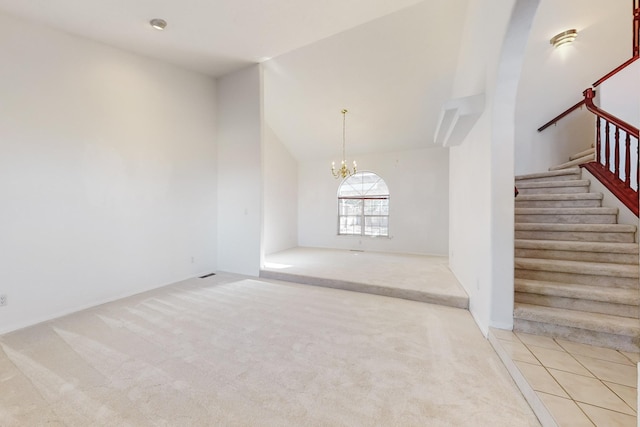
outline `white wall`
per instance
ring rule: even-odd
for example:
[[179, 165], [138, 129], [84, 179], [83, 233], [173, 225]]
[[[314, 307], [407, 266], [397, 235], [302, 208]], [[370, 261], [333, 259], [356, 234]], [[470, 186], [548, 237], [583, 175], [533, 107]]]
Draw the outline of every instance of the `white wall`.
[[337, 236], [337, 190], [341, 181], [333, 178], [331, 174], [331, 160], [301, 162], [299, 172], [299, 245], [303, 246], [406, 253], [446, 255], [448, 250], [448, 150], [441, 148], [424, 149], [360, 155], [356, 158], [359, 170], [375, 172], [384, 179], [390, 190], [390, 238], [376, 237]]
[[284, 146], [269, 126], [265, 124], [264, 129], [263, 171], [264, 201], [263, 246], [264, 254], [269, 254], [297, 246], [298, 240], [298, 163]]
[[452, 98], [485, 93], [487, 102], [484, 114], [461, 145], [450, 150], [450, 267], [470, 296], [470, 310], [482, 331], [486, 334], [490, 325], [508, 328], [512, 326], [513, 292], [513, 148], [515, 97], [525, 43], [537, 4], [536, 0], [503, 1], [499, 0], [483, 0], [470, 3], [464, 26], [463, 41]]
[[0, 333], [90, 306], [215, 270], [216, 268], [215, 86], [212, 79], [6, 15], [0, 15], [0, 198], [2, 205], [0, 212], [0, 293], [8, 296], [8, 305], [0, 308]]
[[640, 126], [640, 60], [636, 60], [635, 62], [601, 84], [597, 90], [597, 103], [602, 109], [631, 124], [636, 127]]
[[217, 91], [218, 203], [218, 268], [223, 271], [258, 276], [261, 260], [262, 192], [262, 154], [262, 74], [260, 66], [256, 65], [227, 75], [217, 80]]
[[[576, 0], [541, 0], [526, 50], [526, 57], [519, 86], [516, 125], [515, 171], [517, 175], [545, 171], [551, 166], [568, 161], [571, 155], [588, 148], [595, 141], [594, 116], [585, 110], [575, 112], [560, 122], [557, 127], [552, 127], [538, 133], [536, 129], [582, 99], [582, 92], [594, 82], [631, 57], [632, 49], [631, 27], [632, 19], [632, 5], [629, 1]], [[571, 28], [578, 29], [578, 37], [573, 44], [554, 49], [548, 42], [553, 35]], [[634, 99], [637, 105], [637, 95]]]

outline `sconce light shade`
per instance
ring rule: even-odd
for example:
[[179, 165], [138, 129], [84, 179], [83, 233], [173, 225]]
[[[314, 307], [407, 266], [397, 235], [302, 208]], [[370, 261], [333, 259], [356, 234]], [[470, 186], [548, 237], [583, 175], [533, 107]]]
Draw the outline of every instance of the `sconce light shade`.
[[165, 30], [163, 29], [167, 26], [167, 22], [165, 20], [157, 18], [150, 20], [150, 24], [154, 29], [161, 30]]
[[577, 29], [571, 29], [560, 33], [556, 35], [550, 39], [550, 43], [556, 48], [561, 46], [572, 42], [576, 39], [577, 35]]

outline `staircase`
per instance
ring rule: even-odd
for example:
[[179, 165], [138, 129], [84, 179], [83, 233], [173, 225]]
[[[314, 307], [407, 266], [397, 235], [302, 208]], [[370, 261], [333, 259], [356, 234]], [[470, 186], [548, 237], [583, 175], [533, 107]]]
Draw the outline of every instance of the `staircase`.
[[602, 207], [603, 194], [589, 192], [590, 181], [581, 179], [581, 169], [574, 166], [593, 156], [593, 152], [588, 150], [574, 156], [569, 162], [552, 168], [547, 172], [516, 177], [516, 185], [519, 191], [515, 207], [515, 289], [514, 330], [559, 338], [626, 351], [640, 351], [640, 320], [639, 257], [635, 226], [617, 223], [617, 208]]

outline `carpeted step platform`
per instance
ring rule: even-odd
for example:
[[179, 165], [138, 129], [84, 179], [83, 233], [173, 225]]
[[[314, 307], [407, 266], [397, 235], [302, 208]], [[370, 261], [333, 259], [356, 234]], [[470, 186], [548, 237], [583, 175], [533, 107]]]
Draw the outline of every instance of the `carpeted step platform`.
[[609, 287], [634, 288], [638, 290], [638, 283], [639, 273], [637, 265], [632, 265], [608, 263], [596, 263], [576, 261], [541, 259], [529, 258], [515, 258], [515, 277], [519, 279], [528, 279], [590, 285], [597, 285]]
[[551, 171], [562, 170], [576, 166], [581, 164], [588, 163], [594, 161], [595, 157], [595, 150], [594, 153], [588, 154], [584, 156], [574, 159], [562, 164], [554, 166], [548, 169]]
[[602, 193], [581, 193], [555, 194], [523, 194], [518, 196], [515, 200], [515, 208], [568, 208], [591, 207], [601, 207], [603, 197]]
[[515, 239], [544, 240], [583, 241], [608, 242], [615, 242], [630, 243], [635, 242], [636, 227], [631, 225], [621, 224], [567, 224], [545, 223], [515, 223]]
[[515, 279], [515, 302], [537, 305], [613, 315], [634, 318], [638, 318], [640, 313], [639, 307], [640, 297], [637, 289], [611, 288], [578, 284], [561, 283], [522, 279]]
[[598, 262], [624, 264], [633, 264], [637, 265], [639, 261], [638, 245], [634, 243], [600, 242], [594, 241], [568, 241], [515, 239], [515, 256], [518, 258], [534, 258], [594, 262]]
[[522, 175], [515, 176], [516, 186], [519, 186], [524, 183], [551, 181], [574, 180], [579, 180], [581, 177], [581, 172], [580, 168], [568, 168], [566, 169]]
[[603, 346], [620, 350], [636, 352], [640, 351], [638, 320], [624, 317], [555, 308], [519, 303], [515, 303], [514, 314], [514, 329], [522, 332], [542, 335], [574, 341], [592, 345]]
[[583, 193], [589, 192], [590, 180], [584, 180], [578, 179], [576, 180], [567, 180], [555, 181], [551, 180], [543, 181], [516, 181], [516, 187], [518, 188], [520, 195], [537, 194], [560, 194]]
[[582, 224], [586, 223], [593, 224], [613, 224], [617, 223], [617, 219], [618, 209], [605, 207], [585, 207], [581, 208], [515, 208], [515, 223], [552, 223], [575, 224]]

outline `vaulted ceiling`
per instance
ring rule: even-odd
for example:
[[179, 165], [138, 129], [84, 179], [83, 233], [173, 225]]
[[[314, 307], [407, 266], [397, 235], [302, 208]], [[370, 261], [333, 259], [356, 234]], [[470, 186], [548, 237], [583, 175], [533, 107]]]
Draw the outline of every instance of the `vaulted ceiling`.
[[[352, 153], [400, 150], [433, 146], [432, 139], [441, 104], [447, 99], [456, 67], [461, 29], [468, 0], [215, 0], [50, 0], [44, 1], [0, 0], [0, 10], [129, 51], [165, 61], [216, 77], [259, 62], [264, 64], [264, 102], [265, 122], [294, 156], [300, 160], [339, 157], [342, 138], [342, 108], [347, 108], [347, 150]], [[151, 18], [163, 18], [169, 23], [163, 32], [152, 29], [148, 23]]]
[[265, 111], [266, 122], [297, 159], [303, 160], [333, 157], [340, 161], [342, 134], [342, 108], [347, 109], [346, 122], [346, 140], [348, 155], [369, 152], [379, 152], [434, 147], [433, 137], [442, 104], [448, 99], [455, 74], [460, 46], [462, 21], [465, 14], [466, 0], [447, 0], [422, 2], [278, 57], [264, 63]]

